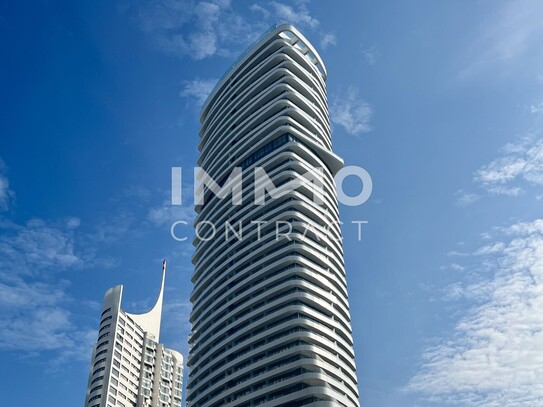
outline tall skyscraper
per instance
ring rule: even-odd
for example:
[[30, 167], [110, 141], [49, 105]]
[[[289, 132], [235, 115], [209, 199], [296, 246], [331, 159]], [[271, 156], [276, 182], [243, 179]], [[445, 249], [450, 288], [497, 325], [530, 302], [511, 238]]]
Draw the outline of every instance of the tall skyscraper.
[[[333, 178], [344, 162], [331, 151], [331, 135], [325, 83], [327, 73], [320, 56], [299, 31], [289, 24], [271, 28], [248, 49], [219, 82], [203, 106], [199, 164], [212, 179], [223, 186], [236, 166], [243, 169], [243, 205], [236, 205], [205, 190], [206, 201], [197, 207], [196, 225], [205, 224], [197, 235], [195, 244], [192, 304], [187, 407], [252, 406], [359, 406], [359, 402], [336, 190]], [[277, 188], [322, 167], [324, 203], [314, 203], [312, 187], [306, 185], [256, 206], [250, 197], [255, 188], [254, 167], [262, 167]], [[223, 233], [225, 222], [244, 232], [242, 236]], [[278, 237], [279, 226], [293, 228], [287, 236]], [[214, 226], [218, 233], [210, 232]]]
[[123, 286], [119, 285], [108, 290], [104, 299], [97, 340], [93, 350], [85, 403], [85, 407], [181, 407], [183, 368], [183, 356], [178, 352], [164, 347], [159, 341], [163, 297], [166, 269], [166, 261], [163, 265], [161, 286], [157, 301], [152, 309], [144, 314], [131, 314], [121, 309]]

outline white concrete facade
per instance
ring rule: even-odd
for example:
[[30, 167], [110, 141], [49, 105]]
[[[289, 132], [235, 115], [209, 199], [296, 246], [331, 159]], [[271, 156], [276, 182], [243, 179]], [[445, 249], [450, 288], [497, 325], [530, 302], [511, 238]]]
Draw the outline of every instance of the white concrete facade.
[[163, 297], [166, 269], [166, 261], [163, 265], [161, 288], [155, 305], [149, 312], [142, 314], [130, 314], [121, 309], [123, 286], [119, 285], [108, 290], [104, 299], [97, 341], [93, 349], [86, 397], [84, 407], [181, 407], [182, 396], [183, 356], [178, 352], [165, 348], [159, 341]]
[[[218, 228], [215, 237], [210, 239], [195, 238], [191, 325], [187, 407], [209, 407], [334, 406], [359, 407], [359, 401], [336, 190], [333, 177], [344, 163], [331, 149], [331, 135], [325, 82], [327, 74], [323, 62], [311, 44], [291, 24], [272, 27], [239, 59], [213, 90], [203, 107], [199, 164], [211, 177], [222, 185], [235, 167], [243, 168], [243, 197], [249, 197], [256, 186], [246, 174], [258, 166], [263, 168], [277, 187], [319, 167], [324, 169], [324, 205], [314, 203], [311, 188], [303, 187], [257, 206], [249, 199], [240, 206], [233, 205], [231, 201], [208, 194], [204, 203], [196, 207], [198, 214], [196, 223], [211, 222]], [[232, 234], [226, 239], [221, 226], [226, 223], [243, 226], [243, 239], [238, 239]], [[287, 222], [293, 227], [288, 239], [277, 239], [277, 221]], [[249, 226], [254, 221], [267, 222], [259, 229]], [[307, 224], [315, 225], [313, 231], [307, 234]]]

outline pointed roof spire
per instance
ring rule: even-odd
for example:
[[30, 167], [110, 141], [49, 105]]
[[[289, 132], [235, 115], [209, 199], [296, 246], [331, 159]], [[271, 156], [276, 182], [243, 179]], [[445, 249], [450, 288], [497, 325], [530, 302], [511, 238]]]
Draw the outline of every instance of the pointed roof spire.
[[162, 280], [160, 289], [158, 297], [156, 302], [152, 309], [146, 313], [142, 314], [133, 314], [127, 313], [132, 319], [146, 331], [155, 336], [154, 340], [158, 342], [159, 341], [161, 320], [162, 312], [164, 288], [165, 286], [166, 264], [167, 266], [166, 260], [164, 260], [162, 270]]

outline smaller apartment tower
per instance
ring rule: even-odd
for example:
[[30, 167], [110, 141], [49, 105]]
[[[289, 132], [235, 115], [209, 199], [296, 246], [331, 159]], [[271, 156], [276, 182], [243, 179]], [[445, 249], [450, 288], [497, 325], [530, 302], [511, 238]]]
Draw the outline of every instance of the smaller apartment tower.
[[183, 356], [178, 352], [166, 348], [159, 342], [166, 264], [164, 260], [161, 286], [157, 301], [152, 309], [144, 314], [130, 314], [121, 309], [123, 286], [119, 285], [107, 290], [104, 299], [97, 340], [94, 346], [84, 407], [181, 407], [183, 367]]

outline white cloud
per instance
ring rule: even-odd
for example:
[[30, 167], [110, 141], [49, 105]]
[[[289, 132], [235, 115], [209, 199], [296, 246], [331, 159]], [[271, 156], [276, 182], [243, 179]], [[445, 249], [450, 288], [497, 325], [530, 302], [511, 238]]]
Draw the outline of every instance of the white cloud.
[[150, 190], [142, 186], [138, 185], [132, 185], [122, 190], [122, 195], [123, 199], [142, 201], [144, 202], [148, 201], [152, 194]]
[[217, 51], [218, 45], [218, 37], [214, 29], [214, 27], [218, 22], [221, 10], [217, 4], [206, 2], [199, 2], [194, 10], [199, 30], [190, 34], [189, 36], [190, 48], [192, 51], [193, 58], [197, 60], [203, 59], [209, 56], [213, 56]]
[[61, 286], [53, 287], [46, 284], [37, 282], [32, 284], [23, 284], [19, 279], [16, 284], [8, 285], [0, 282], [0, 309], [4, 310], [18, 308], [30, 308], [40, 303], [43, 306], [51, 306], [56, 304], [64, 298], [65, 294]]
[[257, 4], [253, 4], [248, 8], [252, 11], [261, 14], [263, 18], [267, 19], [270, 15], [270, 13], [268, 10], [261, 6]]
[[371, 46], [373, 47], [366, 48], [361, 51], [364, 58], [368, 64], [369, 65], [374, 65], [376, 61], [375, 48], [375, 46]]
[[470, 256], [470, 254], [465, 252], [451, 251], [447, 253], [447, 256], [454, 257], [465, 257]]
[[519, 143], [511, 143], [505, 146], [503, 155], [497, 159], [482, 167], [474, 174], [474, 181], [480, 184], [489, 192], [493, 194], [499, 194], [513, 196], [517, 196], [525, 192], [521, 186], [514, 184], [520, 181], [525, 181], [532, 184], [543, 185], [543, 138], [532, 137], [522, 139]]
[[543, 231], [543, 219], [539, 219], [528, 223], [524, 222], [518, 223], [506, 228], [501, 227], [495, 228], [496, 231], [510, 236], [524, 235], [526, 234], [530, 235], [540, 233]]
[[183, 87], [180, 93], [180, 96], [188, 98], [192, 98], [196, 100], [199, 105], [202, 105], [210, 93], [217, 82], [217, 79], [201, 79], [197, 78], [190, 81], [183, 81]]
[[531, 105], [530, 107], [530, 111], [532, 114], [536, 114], [543, 113], [543, 102], [539, 102], [539, 103]]
[[[180, 57], [187, 56], [196, 60], [200, 60], [217, 55], [222, 56], [230, 56], [235, 55], [252, 42], [273, 23], [278, 22], [292, 23], [303, 28], [316, 29], [319, 25], [319, 21], [311, 15], [305, 1], [299, 1], [289, 4], [274, 1], [264, 6], [256, 4], [248, 5], [249, 16], [245, 16], [242, 3], [236, 3], [234, 7], [231, 1], [218, 0], [200, 1], [196, 2], [188, 0], [154, 0], [156, 1], [138, 3], [125, 11], [135, 14], [141, 28], [158, 47], [163, 52]], [[329, 36], [327, 46], [332, 44]]]
[[474, 255], [486, 255], [490, 254], [499, 253], [503, 251], [506, 245], [502, 242], [495, 242], [490, 244], [481, 247], [475, 251]]
[[464, 291], [461, 283], [455, 283], [446, 287], [443, 291], [443, 299], [449, 301], [454, 301], [462, 298], [464, 293]]
[[0, 225], [0, 350], [13, 351], [28, 355], [35, 355], [44, 352], [54, 352], [50, 359], [49, 368], [54, 369], [69, 360], [86, 360], [90, 355], [90, 343], [86, 337], [89, 330], [76, 324], [70, 310], [73, 300], [66, 292], [68, 284], [60, 279], [50, 284], [50, 277], [70, 268], [82, 266], [82, 259], [75, 251], [74, 232], [80, 225], [80, 220], [74, 216], [54, 222], [49, 222], [39, 219], [32, 219], [22, 226], [3, 219]]
[[326, 33], [321, 36], [320, 44], [321, 48], [325, 50], [326, 49], [330, 46], [335, 46], [336, 44], [337, 39], [334, 33]]
[[523, 0], [515, 2], [504, 2], [503, 6], [493, 8], [487, 13], [478, 30], [469, 38], [476, 38], [470, 45], [468, 55], [468, 62], [460, 74], [461, 79], [482, 73], [491, 73], [510, 74], [514, 72], [521, 72], [523, 76], [530, 75], [537, 77], [543, 66], [543, 60], [540, 45], [540, 40], [543, 35], [543, 2], [536, 0]]
[[450, 269], [456, 271], [464, 271], [464, 267], [456, 263], [453, 263], [449, 265]]
[[[54, 371], [60, 371], [64, 365], [77, 361], [85, 363], [89, 363], [91, 359], [92, 347], [97, 338], [96, 328], [78, 327], [73, 324], [72, 323], [67, 331], [67, 336], [69, 339], [69, 344], [62, 349], [51, 359], [50, 364], [47, 370]], [[74, 320], [73, 315], [70, 315], [71, 319]]]
[[8, 269], [13, 273], [34, 274], [48, 270], [62, 270], [81, 263], [81, 258], [75, 253], [73, 232], [79, 221], [77, 218], [70, 218], [64, 221], [49, 223], [39, 219], [32, 219], [22, 226], [7, 222], [0, 225], [1, 234], [0, 239], [0, 273], [8, 273]]
[[372, 130], [370, 123], [373, 113], [372, 107], [367, 102], [360, 98], [356, 89], [350, 88], [345, 94], [339, 95], [333, 99], [330, 108], [330, 113], [332, 122], [341, 126], [350, 134], [359, 136]]
[[51, 352], [48, 369], [54, 370], [66, 362], [81, 361], [88, 361], [92, 347], [92, 343], [96, 338], [96, 330], [78, 326], [72, 313], [69, 309], [74, 300], [66, 294], [67, 283], [61, 281], [54, 284], [40, 282], [28, 283], [16, 277], [11, 283], [0, 282], [0, 351], [16, 351], [23, 354], [32, 355], [40, 354], [44, 352]]
[[456, 200], [456, 204], [459, 206], [463, 206], [462, 207], [470, 205], [474, 203], [480, 199], [480, 196], [476, 194], [463, 191], [464, 190], [460, 190], [455, 193]]
[[453, 301], [466, 300], [478, 303], [482, 303], [483, 301], [488, 300], [491, 290], [486, 281], [477, 281], [479, 282], [467, 283], [457, 282], [449, 285], [442, 290], [443, 296], [440, 298], [445, 301]]
[[78, 303], [78, 313], [84, 312], [87, 307], [96, 312], [97, 303], [80, 298], [76, 302], [68, 293], [69, 284], [58, 276], [64, 271], [95, 266], [103, 267], [107, 266], [104, 261], [95, 256], [97, 243], [105, 241], [103, 234], [96, 232], [91, 236], [80, 231], [81, 221], [76, 217], [69, 217], [51, 221], [40, 219], [32, 219], [21, 225], [17, 224], [6, 219], [0, 219], [0, 351], [13, 351], [22, 356], [36, 356], [46, 352], [48, 356], [48, 370], [56, 370], [66, 363], [71, 363], [75, 360], [88, 362], [93, 342], [96, 338], [96, 330], [81, 323], [79, 314], [77, 319], [73, 312], [74, 304]]
[[310, 15], [309, 11], [306, 6], [303, 2], [299, 2], [298, 7], [293, 7], [293, 6], [277, 2], [271, 2], [271, 6], [272, 6], [275, 12], [276, 17], [282, 21], [296, 25], [305, 26], [312, 28], [316, 28], [320, 24], [318, 20]]
[[108, 219], [96, 223], [92, 232], [87, 235], [86, 238], [91, 244], [92, 247], [103, 243], [111, 243], [117, 241], [131, 232], [134, 233], [138, 233], [134, 226], [135, 222], [135, 218], [134, 215], [128, 212], [123, 212], [125, 213], [110, 216]]
[[406, 388], [407, 391], [419, 393], [424, 397], [440, 405], [450, 405], [500, 407], [532, 407], [540, 404], [543, 396], [543, 221], [540, 219], [532, 222], [515, 224], [507, 228], [495, 229], [501, 233], [502, 239], [486, 246], [479, 254], [484, 258], [479, 282], [471, 284], [456, 284], [449, 287], [449, 299], [468, 298], [474, 300], [472, 304], [458, 321], [451, 336], [440, 340], [436, 345], [425, 350], [422, 364]]
[[[141, 233], [152, 225], [161, 225], [186, 213], [189, 223], [194, 217], [193, 208], [172, 208], [165, 205], [143, 210], [136, 213], [144, 218], [148, 215], [150, 220], [136, 223], [136, 214], [127, 211], [117, 215], [113, 214], [91, 226], [83, 224], [78, 217], [67, 217], [54, 220], [32, 219], [23, 224], [18, 224], [0, 216], [0, 351], [12, 352], [23, 357], [32, 357], [46, 354], [48, 369], [56, 370], [66, 364], [81, 361], [88, 363], [93, 343], [97, 338], [96, 328], [87, 326], [81, 315], [97, 315], [100, 304], [82, 298], [74, 299], [69, 293], [69, 284], [61, 278], [63, 272], [69, 272], [75, 269], [112, 267], [117, 265], [113, 259], [100, 258], [97, 254], [104, 246], [108, 246], [129, 234]], [[125, 192], [127, 196], [148, 197], [148, 191], [138, 188]], [[190, 242], [186, 245], [177, 247], [170, 255], [181, 255]], [[186, 229], [192, 231], [190, 224]]]
[[179, 350], [186, 354], [188, 350], [188, 337], [191, 329], [190, 320], [190, 313], [192, 309], [191, 303], [187, 301], [169, 300], [167, 293], [166, 296], [163, 308], [163, 322], [162, 329], [163, 333], [161, 339], [166, 342], [169, 346], [171, 348]]
[[496, 195], [504, 195], [512, 197], [516, 197], [521, 195], [525, 192], [522, 188], [518, 187], [495, 186], [491, 186], [491, 185], [486, 188], [489, 193]]
[[266, 24], [260, 21], [254, 22], [244, 18], [232, 8], [230, 2], [224, 1], [206, 1], [194, 2], [187, 0], [158, 0], [153, 2], [137, 4], [135, 12], [141, 28], [163, 52], [180, 57], [188, 57], [199, 60], [216, 55], [229, 55], [234, 51], [239, 51], [240, 46], [247, 46], [252, 38], [256, 38], [259, 32], [265, 30]]
[[9, 183], [8, 179], [4, 176], [0, 174], [0, 210], [7, 210], [8, 208], [9, 202], [13, 196], [13, 192], [9, 189]]
[[67, 230], [73, 230], [79, 228], [80, 224], [81, 226], [81, 221], [79, 218], [75, 217], [68, 217], [65, 222]]
[[10, 203], [13, 199], [15, 195], [13, 191], [9, 187], [9, 180], [5, 175], [1, 174], [6, 170], [6, 166], [2, 158], [0, 156], [0, 211], [4, 211], [8, 209]]
[[148, 211], [147, 218], [153, 225], [158, 226], [168, 225], [169, 227], [173, 222], [180, 221], [186, 221], [190, 225], [195, 218], [195, 212], [193, 207], [183, 206], [173, 206], [168, 203], [170, 202], [165, 202], [163, 205], [152, 208]]

